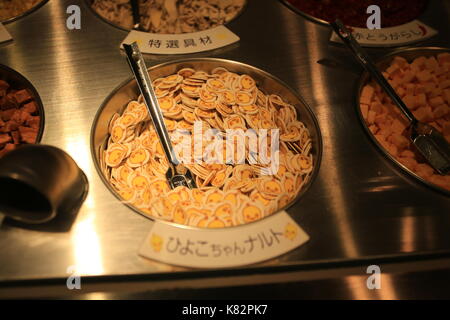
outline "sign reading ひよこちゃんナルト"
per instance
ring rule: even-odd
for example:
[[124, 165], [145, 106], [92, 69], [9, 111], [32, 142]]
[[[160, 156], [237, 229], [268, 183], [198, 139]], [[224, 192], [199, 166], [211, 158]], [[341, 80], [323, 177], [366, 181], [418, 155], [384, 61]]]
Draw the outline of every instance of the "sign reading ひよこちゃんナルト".
[[136, 41], [139, 46], [141, 52], [151, 54], [187, 54], [212, 50], [232, 44], [239, 41], [239, 37], [224, 26], [220, 26], [208, 30], [191, 33], [177, 34], [159, 34], [136, 31], [135, 30], [131, 31], [122, 43], [120, 48], [123, 48], [122, 44], [130, 44]]
[[185, 227], [180, 227], [156, 221], [138, 252], [141, 256], [177, 266], [200, 268], [216, 268], [241, 266], [260, 262], [274, 258], [290, 251], [300, 246], [310, 239], [303, 229], [284, 211], [256, 222], [231, 228], [209, 229], [201, 229]]
[[12, 40], [12, 38], [8, 31], [7, 30], [3, 25], [4, 24], [0, 23], [0, 43], [5, 42]]

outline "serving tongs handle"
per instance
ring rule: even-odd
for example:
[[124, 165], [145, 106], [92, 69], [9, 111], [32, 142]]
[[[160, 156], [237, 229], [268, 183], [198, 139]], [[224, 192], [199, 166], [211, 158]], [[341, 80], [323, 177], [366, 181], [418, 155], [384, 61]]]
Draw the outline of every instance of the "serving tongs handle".
[[136, 42], [135, 42], [130, 45], [123, 44], [129, 65], [135, 77], [139, 88], [141, 92], [148, 110], [150, 114], [156, 131], [168, 161], [172, 166], [177, 166], [179, 162], [176, 156], [166, 127], [164, 121], [163, 115], [159, 106], [159, 103], [155, 93], [142, 55]]
[[371, 75], [390, 97], [393, 101], [401, 110], [411, 123], [413, 126], [418, 122], [413, 114], [398, 95], [380, 71], [376, 66], [370, 57], [367, 53], [358, 43], [354, 38], [350, 31], [346, 28], [342, 22], [339, 19], [334, 22], [330, 23], [336, 33], [347, 46], [351, 50], [355, 57], [360, 63], [367, 71]]
[[130, 0], [131, 7], [132, 11], [133, 19], [133, 29], [135, 30], [139, 30], [141, 29], [140, 22], [140, 14], [139, 1], [137, 0]]

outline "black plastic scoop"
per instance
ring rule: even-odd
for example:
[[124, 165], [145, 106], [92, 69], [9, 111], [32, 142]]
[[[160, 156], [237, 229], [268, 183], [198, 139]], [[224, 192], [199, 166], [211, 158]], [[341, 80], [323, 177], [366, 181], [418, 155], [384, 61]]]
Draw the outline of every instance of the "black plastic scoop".
[[143, 97], [149, 113], [169, 164], [169, 168], [166, 174], [167, 179], [171, 188], [173, 189], [179, 186], [184, 186], [191, 189], [196, 187], [196, 185], [191, 172], [177, 159], [166, 127], [164, 121], [163, 115], [160, 108], [158, 100], [155, 93], [142, 55], [136, 42], [135, 42], [130, 45], [123, 44], [131, 70], [132, 70]]
[[330, 24], [336, 33], [342, 40], [346, 46], [350, 49], [354, 56], [363, 66], [372, 77], [391, 98], [396, 106], [400, 109], [410, 122], [410, 139], [419, 152], [423, 155], [427, 162], [441, 175], [447, 175], [450, 171], [450, 145], [442, 135], [433, 127], [417, 120], [413, 114], [398, 95], [373, 62], [370, 57], [354, 38], [351, 33], [343, 24], [339, 19]]

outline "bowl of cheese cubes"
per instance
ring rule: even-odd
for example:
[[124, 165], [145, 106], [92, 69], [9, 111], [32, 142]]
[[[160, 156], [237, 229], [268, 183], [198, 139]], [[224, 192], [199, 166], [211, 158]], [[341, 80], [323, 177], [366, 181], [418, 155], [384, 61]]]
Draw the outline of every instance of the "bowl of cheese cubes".
[[[450, 48], [420, 47], [393, 52], [382, 58], [377, 62], [377, 66], [418, 120], [429, 124], [442, 133], [450, 144]], [[373, 81], [368, 74], [363, 73], [356, 96], [357, 102], [357, 110], [364, 127], [375, 144], [391, 159], [406, 172], [423, 183], [450, 196], [450, 175], [440, 175], [430, 166], [414, 147], [409, 138], [409, 122], [378, 84]]]

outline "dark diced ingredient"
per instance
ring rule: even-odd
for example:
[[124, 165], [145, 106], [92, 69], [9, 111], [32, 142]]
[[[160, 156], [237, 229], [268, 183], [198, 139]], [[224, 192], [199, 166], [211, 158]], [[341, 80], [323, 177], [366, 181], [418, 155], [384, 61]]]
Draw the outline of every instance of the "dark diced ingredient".
[[20, 135], [19, 131], [15, 130], [16, 131], [11, 131], [11, 133], [10, 133], [12, 137], [14, 145], [15, 144], [20, 144]]
[[0, 134], [0, 145], [2, 145], [2, 146], [12, 141], [12, 139], [10, 135], [8, 134]]
[[0, 79], [0, 157], [24, 143], [35, 143], [39, 132], [40, 120], [39, 109], [29, 90], [26, 89], [16, 90], [9, 85], [6, 81]]
[[0, 98], [4, 97], [7, 93], [9, 86], [9, 85], [6, 81], [0, 80]]
[[20, 104], [22, 104], [31, 100], [32, 100], [32, 96], [31, 95], [27, 89], [21, 89], [23, 90], [16, 91], [14, 94], [15, 97], [17, 102]]
[[21, 126], [18, 128], [20, 133], [21, 141], [28, 143], [35, 143], [37, 137], [38, 131], [37, 129], [23, 126]]
[[40, 116], [31, 116], [27, 119], [26, 123], [29, 127], [34, 128], [39, 128], [40, 120]]
[[8, 152], [15, 149], [17, 145], [15, 144], [6, 144], [4, 148], [0, 150], [0, 157], [1, 157]]
[[32, 114], [36, 113], [38, 109], [35, 101], [31, 101], [31, 102], [24, 104], [23, 109], [25, 111], [31, 114]]

